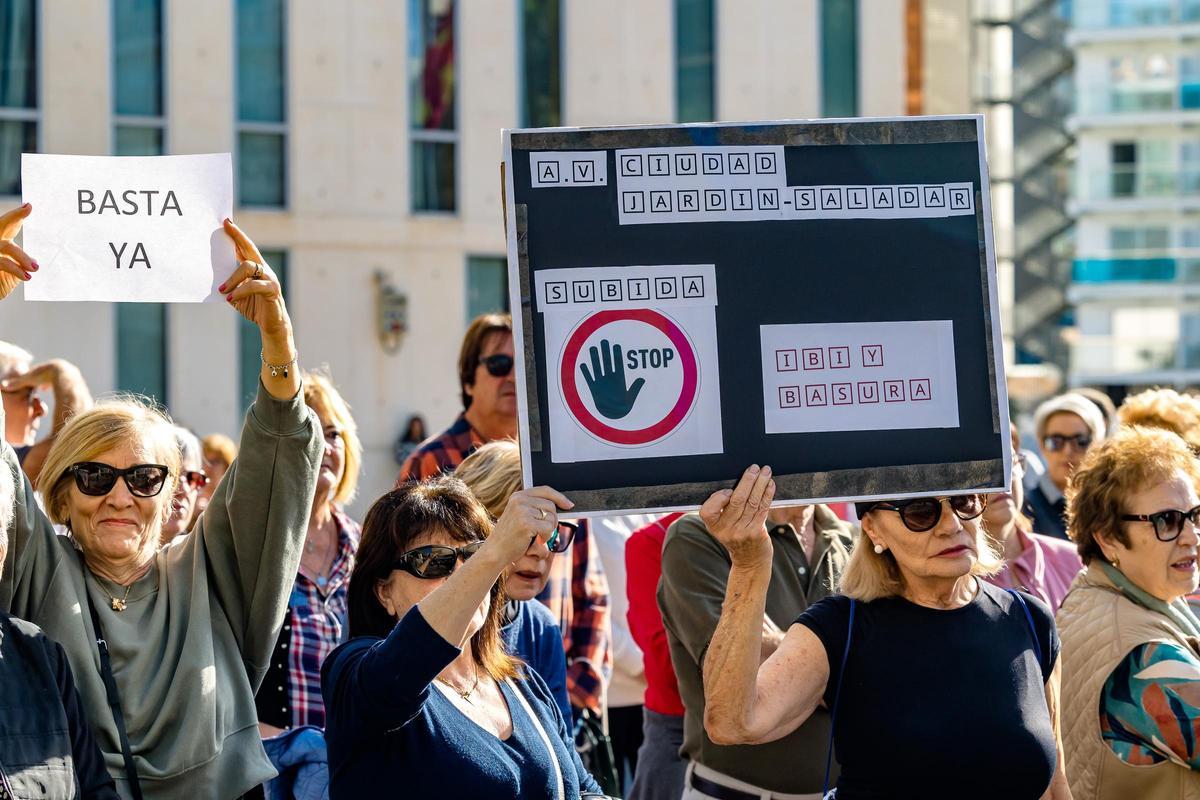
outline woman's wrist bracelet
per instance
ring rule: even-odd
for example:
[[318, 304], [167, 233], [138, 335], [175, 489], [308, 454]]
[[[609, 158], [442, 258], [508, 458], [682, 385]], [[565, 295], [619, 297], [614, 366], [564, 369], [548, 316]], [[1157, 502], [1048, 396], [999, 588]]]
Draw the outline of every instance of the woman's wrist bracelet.
[[279, 377], [282, 372], [282, 377], [286, 379], [289, 377], [289, 371], [296, 363], [297, 357], [293, 356], [289, 361], [283, 364], [271, 364], [266, 360], [264, 351], [260, 351], [260, 358], [264, 366], [269, 369], [272, 377]]

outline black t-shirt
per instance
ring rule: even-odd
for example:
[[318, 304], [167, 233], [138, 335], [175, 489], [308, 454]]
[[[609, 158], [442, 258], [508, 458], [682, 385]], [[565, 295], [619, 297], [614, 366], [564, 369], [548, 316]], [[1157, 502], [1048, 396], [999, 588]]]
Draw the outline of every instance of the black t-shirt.
[[[982, 581], [975, 598], [963, 608], [946, 611], [925, 608], [898, 597], [856, 604], [854, 626], [835, 725], [836, 757], [841, 766], [837, 800], [870, 800], [876, 798], [999, 798], [1019, 800], [1040, 798], [1050, 783], [1056, 762], [1056, 748], [1043, 688], [1059, 655], [1059, 640], [1050, 610], [1042, 601], [1022, 593], [1036, 627], [1037, 642], [1019, 602], [1010, 593]], [[830, 679], [823, 699], [833, 709], [849, 622], [850, 599], [834, 595], [810, 607], [797, 619], [822, 641], [830, 663]]]

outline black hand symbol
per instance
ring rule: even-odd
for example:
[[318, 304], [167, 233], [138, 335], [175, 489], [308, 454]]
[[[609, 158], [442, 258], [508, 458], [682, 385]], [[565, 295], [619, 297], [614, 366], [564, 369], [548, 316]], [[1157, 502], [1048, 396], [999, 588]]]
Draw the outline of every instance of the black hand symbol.
[[[600, 414], [609, 419], [616, 420], [625, 417], [632, 409], [638, 395], [646, 381], [642, 378], [637, 379], [627, 389], [621, 345], [617, 344], [610, 347], [610, 342], [605, 338], [601, 343], [600, 351], [595, 347], [590, 347], [591, 372], [586, 364], [581, 364], [580, 368], [590, 391], [595, 405]], [[603, 361], [601, 366], [601, 352]]]

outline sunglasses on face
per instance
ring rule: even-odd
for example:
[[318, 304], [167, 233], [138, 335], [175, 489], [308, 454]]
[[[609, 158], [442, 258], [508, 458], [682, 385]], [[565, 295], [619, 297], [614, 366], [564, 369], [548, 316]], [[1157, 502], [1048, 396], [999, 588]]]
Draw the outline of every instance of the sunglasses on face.
[[505, 354], [495, 354], [479, 360], [479, 364], [483, 365], [491, 376], [500, 378], [508, 376], [511, 372], [514, 364], [514, 360], [512, 356]]
[[1164, 542], [1174, 541], [1181, 535], [1185, 519], [1195, 527], [1200, 527], [1200, 505], [1186, 511], [1174, 509], [1167, 509], [1147, 515], [1122, 514], [1121, 519], [1125, 521], [1137, 521], [1148, 522], [1152, 524], [1157, 539]]
[[[546, 544], [551, 553], [561, 553], [566, 551], [570, 545], [578, 529], [578, 525], [570, 522], [559, 521], [556, 530], [551, 535]], [[536, 539], [536, 535], [530, 542], [531, 547]]]
[[123, 479], [130, 493], [138, 497], [154, 497], [160, 493], [169, 475], [168, 466], [152, 464], [140, 464], [121, 469], [99, 462], [82, 462], [70, 466], [67, 471], [73, 474], [76, 486], [82, 494], [93, 496], [103, 496], [108, 494], [114, 487], [118, 478]]
[[453, 547], [442, 545], [427, 545], [410, 550], [402, 554], [393, 565], [393, 569], [401, 569], [418, 578], [431, 579], [446, 577], [454, 572], [460, 558], [464, 561], [469, 558], [481, 548], [484, 542], [480, 540], [458, 547]]
[[185, 483], [192, 488], [199, 489], [203, 488], [209, 483], [209, 476], [201, 471], [190, 470], [182, 473], [182, 478]]
[[978, 518], [983, 513], [985, 502], [981, 495], [973, 494], [941, 498], [921, 498], [893, 503], [880, 503], [871, 510], [877, 509], [897, 512], [906, 528], [914, 532], [925, 532], [933, 529], [941, 519], [943, 511], [943, 499], [948, 503], [953, 513], [962, 521]]
[[1074, 448], [1080, 451], [1086, 451], [1092, 442], [1091, 436], [1084, 434], [1079, 434], [1071, 436], [1056, 434], [1052, 434], [1044, 437], [1042, 444], [1046, 451], [1051, 452], [1057, 452], [1065, 449], [1068, 443], [1072, 444]]

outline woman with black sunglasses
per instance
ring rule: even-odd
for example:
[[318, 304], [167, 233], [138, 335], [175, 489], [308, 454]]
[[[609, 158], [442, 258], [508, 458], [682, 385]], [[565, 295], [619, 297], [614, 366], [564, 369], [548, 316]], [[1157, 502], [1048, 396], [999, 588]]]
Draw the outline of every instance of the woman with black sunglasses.
[[776, 652], [760, 665], [760, 627], [771, 570], [771, 542], [763, 525], [775, 491], [770, 469], [753, 466], [743, 476], [735, 489], [714, 493], [700, 511], [710, 531], [728, 550], [732, 563], [722, 616], [705, 657], [705, 726], [713, 741], [723, 744], [756, 744], [774, 740], [795, 730], [823, 701], [833, 714], [833, 744], [842, 773], [836, 782], [838, 800], [865, 798], [1003, 798], [1009, 800], [1069, 797], [1057, 733], [1057, 638], [1050, 609], [1031, 596], [1007, 592], [980, 579], [1000, 567], [979, 522], [985, 504], [979, 495], [859, 503], [863, 531], [840, 583], [840, 593], [812, 605], [792, 624]]
[[[241, 263], [221, 288], [230, 304], [260, 329], [263, 362], [259, 391], [243, 428], [240, 454], [193, 532], [158, 547], [180, 472], [180, 453], [169, 418], [147, 403], [114, 400], [74, 416], [59, 433], [38, 476], [44, 514], [27, 480], [16, 494], [11, 540], [0, 582], [0, 607], [37, 624], [64, 647], [104, 760], [123, 798], [237, 798], [275, 774], [259, 739], [254, 695], [268, 664], [298, 565], [322, 450], [321, 431], [302, 399], [291, 325], [277, 278], [252, 242], [231, 222], [225, 221]], [[36, 279], [36, 265], [10, 242], [30, 208], [26, 206], [0, 218], [0, 297], [22, 280]], [[5, 467], [20, 475], [13, 449], [1, 445]], [[64, 525], [70, 535], [57, 536], [53, 524]]]
[[1074, 797], [1083, 800], [1183, 798], [1200, 797], [1200, 745], [1195, 734], [1200, 722], [1200, 622], [1184, 599], [1198, 587], [1197, 548], [1200, 543], [1200, 466], [1185, 441], [1170, 431], [1133, 426], [1123, 428], [1090, 451], [1073, 476], [1068, 492], [1069, 531], [1087, 568], [1076, 579], [1057, 616], [1062, 631], [1064, 732], [1068, 776]]
[[494, 528], [485, 509], [459, 479], [443, 476], [421, 483], [408, 483], [379, 499], [367, 513], [349, 595], [351, 641], [335, 650], [322, 667], [332, 799], [376, 796], [385, 785], [403, 797], [573, 798], [599, 789], [579, 761], [566, 723], [542, 679], [504, 651], [499, 630], [503, 601], [502, 573], [531, 546], [545, 547], [558, 530], [558, 511], [573, 506], [564, 496], [544, 486], [513, 494]]

